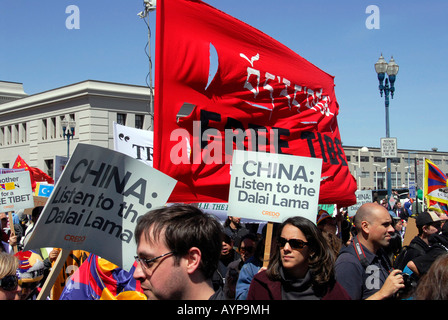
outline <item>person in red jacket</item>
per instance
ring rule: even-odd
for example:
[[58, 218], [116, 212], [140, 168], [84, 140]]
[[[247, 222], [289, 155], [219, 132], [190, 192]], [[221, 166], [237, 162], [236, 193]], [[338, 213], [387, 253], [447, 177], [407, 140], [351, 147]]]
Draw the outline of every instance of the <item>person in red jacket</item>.
[[291, 217], [281, 224], [278, 230], [277, 247], [269, 262], [267, 269], [256, 274], [250, 285], [247, 300], [350, 300], [348, 293], [336, 282], [334, 268], [335, 257], [332, 250], [314, 223], [303, 217]]

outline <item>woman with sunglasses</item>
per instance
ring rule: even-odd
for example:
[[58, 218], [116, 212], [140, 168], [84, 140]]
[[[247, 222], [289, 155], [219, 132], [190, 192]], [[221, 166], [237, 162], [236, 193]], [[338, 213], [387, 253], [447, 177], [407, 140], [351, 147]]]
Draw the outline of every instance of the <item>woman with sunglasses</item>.
[[314, 223], [303, 217], [291, 217], [281, 224], [278, 230], [277, 245], [276, 249], [271, 257], [267, 270], [259, 272], [251, 282], [247, 299], [253, 300], [345, 300], [350, 298], [346, 291], [335, 281], [334, 267], [335, 257], [332, 250]]
[[16, 274], [16, 271], [19, 266], [19, 262], [17, 258], [10, 254], [4, 252], [0, 252], [0, 300], [20, 300], [21, 292], [21, 287], [18, 283], [18, 278]]

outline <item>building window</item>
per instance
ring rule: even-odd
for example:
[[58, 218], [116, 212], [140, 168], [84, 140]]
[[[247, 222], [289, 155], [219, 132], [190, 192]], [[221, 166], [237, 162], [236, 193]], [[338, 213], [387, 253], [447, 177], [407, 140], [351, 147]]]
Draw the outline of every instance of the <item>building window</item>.
[[60, 116], [59, 119], [59, 123], [60, 131], [59, 129], [60, 135], [59, 133], [59, 138], [63, 138], [63, 135], [64, 133], [62, 129], [62, 124], [65, 119], [65, 116]]
[[28, 139], [27, 134], [27, 124], [25, 123], [23, 123], [21, 124], [20, 139], [22, 143], [26, 143]]
[[363, 178], [369, 178], [370, 176], [370, 172], [368, 171], [362, 171], [360, 177]]
[[401, 173], [399, 172], [391, 172], [391, 182], [392, 188], [400, 188], [401, 186]]
[[51, 159], [49, 160], [45, 160], [45, 167], [47, 174], [51, 177], [53, 177], [53, 160]]
[[117, 113], [117, 123], [121, 125], [126, 125], [126, 114], [121, 113]]
[[47, 123], [47, 119], [42, 119], [42, 128], [41, 126], [42, 134], [42, 140], [46, 140], [47, 138], [47, 130], [48, 126]]
[[405, 175], [406, 182], [410, 182], [409, 183], [415, 182], [415, 173], [413, 172], [409, 172], [411, 173], [406, 172]]
[[386, 182], [385, 184], [386, 176], [385, 172], [380, 172], [376, 171], [374, 176], [375, 184], [376, 189], [385, 189], [386, 187]]
[[[369, 162], [369, 156], [361, 156], [360, 158], [360, 162]], [[358, 156], [353, 156], [355, 157], [357, 162], [358, 162]]]
[[49, 138], [54, 139], [56, 138], [56, 117], [53, 117], [49, 120], [51, 120], [51, 129], [50, 127], [51, 133], [51, 137]]
[[375, 156], [374, 158], [374, 162], [379, 162], [384, 163], [386, 159], [386, 158]]
[[18, 144], [19, 142], [19, 125], [17, 124], [12, 127], [12, 143], [14, 144]]
[[135, 115], [135, 128], [139, 129], [143, 129], [144, 117], [143, 115]]
[[7, 126], [6, 137], [7, 146], [8, 144], [9, 146], [12, 142], [12, 130], [11, 126]]

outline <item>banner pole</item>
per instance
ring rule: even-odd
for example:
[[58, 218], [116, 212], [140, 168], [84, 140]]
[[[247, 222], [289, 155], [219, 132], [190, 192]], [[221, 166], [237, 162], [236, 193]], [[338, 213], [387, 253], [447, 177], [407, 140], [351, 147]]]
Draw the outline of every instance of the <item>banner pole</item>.
[[71, 250], [66, 249], [62, 249], [58, 256], [58, 257], [55, 262], [50, 273], [47, 278], [45, 283], [36, 300], [45, 300], [50, 294], [51, 289], [53, 286], [69, 255], [71, 251]]
[[273, 227], [273, 223], [268, 221], [267, 226], [265, 242], [265, 246], [263, 263], [263, 267], [267, 267], [269, 263], [271, 250]]
[[[15, 236], [15, 234], [13, 218], [11, 210], [9, 213], [8, 211], [8, 216], [9, 224], [10, 228], [11, 236]], [[17, 253], [18, 251], [17, 244], [13, 246], [12, 245], [14, 253]]]

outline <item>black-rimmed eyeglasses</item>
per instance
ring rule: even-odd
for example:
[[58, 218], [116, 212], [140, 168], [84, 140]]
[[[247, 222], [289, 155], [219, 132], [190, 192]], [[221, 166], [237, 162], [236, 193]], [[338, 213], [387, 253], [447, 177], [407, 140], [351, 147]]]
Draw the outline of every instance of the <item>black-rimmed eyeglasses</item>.
[[167, 253], [166, 253], [154, 258], [149, 259], [143, 258], [141, 258], [137, 256], [134, 257], [136, 261], [141, 263], [142, 266], [146, 269], [150, 269], [155, 261], [161, 258], [175, 253], [172, 251]]

